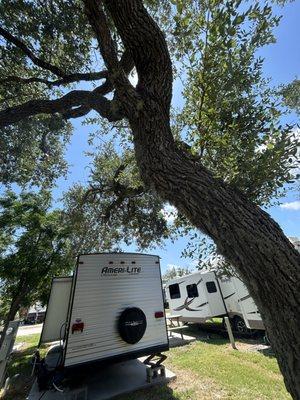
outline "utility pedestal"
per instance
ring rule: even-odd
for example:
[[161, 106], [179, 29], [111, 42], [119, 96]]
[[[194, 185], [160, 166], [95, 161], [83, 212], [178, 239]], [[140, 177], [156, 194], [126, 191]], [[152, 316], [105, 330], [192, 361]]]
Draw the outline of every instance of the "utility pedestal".
[[14, 344], [16, 337], [20, 321], [11, 321], [5, 335], [5, 338], [2, 345], [0, 349], [0, 389], [3, 386], [5, 379], [7, 364], [9, 360]]

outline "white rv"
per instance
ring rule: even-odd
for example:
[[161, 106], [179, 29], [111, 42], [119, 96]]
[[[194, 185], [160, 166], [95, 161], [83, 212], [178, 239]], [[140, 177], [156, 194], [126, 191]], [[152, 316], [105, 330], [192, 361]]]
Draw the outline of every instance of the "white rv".
[[189, 322], [202, 323], [211, 318], [229, 316], [233, 326], [233, 329], [241, 333], [247, 333], [247, 329], [256, 330], [264, 330], [262, 319], [256, 305], [250, 295], [247, 289], [241, 280], [235, 277], [227, 278], [218, 278], [215, 272], [209, 272], [203, 273], [200, 272], [174, 279], [168, 282], [165, 287], [167, 300], [172, 314], [179, 315], [182, 322]]
[[[59, 340], [63, 343], [59, 350], [59, 356], [55, 362], [55, 366], [63, 370], [92, 363], [122, 360], [155, 354], [168, 350], [169, 346], [165, 318], [159, 257], [150, 255], [126, 253], [107, 253], [103, 254], [85, 254], [78, 257], [74, 277], [58, 278], [53, 280], [45, 321], [41, 335], [40, 344]], [[43, 364], [43, 370], [40, 374], [40, 388], [45, 386], [44, 377], [47, 373]]]

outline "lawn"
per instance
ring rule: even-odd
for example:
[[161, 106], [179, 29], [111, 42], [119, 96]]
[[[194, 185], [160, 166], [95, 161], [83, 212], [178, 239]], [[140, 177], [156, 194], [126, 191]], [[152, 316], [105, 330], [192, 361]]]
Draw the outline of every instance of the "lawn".
[[3, 398], [6, 400], [24, 400], [29, 391], [33, 381], [31, 374], [32, 369], [31, 360], [39, 340], [40, 334], [34, 334], [30, 335], [22, 336], [17, 336], [15, 344], [23, 344], [19, 351], [13, 354], [11, 361], [8, 368], [8, 375], [12, 377], [19, 373], [19, 377], [15, 381], [14, 388]]
[[[141, 391], [125, 396], [120, 396], [117, 400], [217, 400], [280, 400], [291, 399], [284, 387], [283, 380], [278, 368], [276, 360], [271, 354], [267, 354], [254, 350], [256, 342], [252, 340], [237, 340], [238, 351], [233, 350], [225, 339], [213, 334], [210, 339], [205, 340], [201, 339], [191, 344], [169, 350], [166, 366], [173, 370], [177, 375], [177, 379], [166, 386], [158, 386], [146, 391]], [[25, 392], [27, 392], [33, 380], [29, 378], [31, 370], [30, 360], [38, 341], [39, 334], [17, 337], [17, 343], [25, 343], [20, 351], [13, 356], [9, 369], [10, 376], [17, 373], [21, 374]], [[20, 390], [7, 395], [4, 400], [25, 400], [26, 396]]]

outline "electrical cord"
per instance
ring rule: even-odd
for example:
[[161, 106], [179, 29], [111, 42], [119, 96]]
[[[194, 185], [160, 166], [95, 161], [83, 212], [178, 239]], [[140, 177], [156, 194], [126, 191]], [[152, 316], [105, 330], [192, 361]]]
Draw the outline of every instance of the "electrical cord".
[[[61, 325], [60, 330], [60, 345], [62, 348], [63, 344], [62, 333], [62, 329], [66, 324], [66, 322], [65, 322]], [[55, 371], [59, 365], [60, 362], [62, 358], [62, 351], [60, 351], [60, 357], [59, 355], [55, 368]]]
[[[66, 322], [65, 322], [61, 325], [60, 330], [60, 335], [59, 339], [60, 347], [60, 353], [56, 363], [56, 365], [54, 369], [54, 373], [56, 371], [59, 365], [62, 360], [63, 354], [62, 348], [63, 344], [62, 330], [63, 328], [66, 324]], [[53, 377], [52, 385], [56, 391], [61, 392], [62, 394], [63, 390], [64, 389], [60, 389], [54, 382], [54, 378], [56, 377]]]
[[[60, 346], [59, 355], [56, 364], [54, 368], [54, 372], [56, 371], [62, 359], [62, 349], [61, 349], [63, 345], [62, 330], [66, 323], [63, 323], [60, 328], [59, 344]], [[58, 387], [54, 382], [53, 380], [51, 383], [55, 390], [60, 391], [58, 392], [63, 392], [63, 390]], [[37, 400], [41, 400], [44, 395], [45, 394], [47, 390], [40, 396], [41, 397]], [[46, 364], [45, 367], [47, 370]], [[54, 376], [53, 379], [54, 381]]]
[[46, 393], [47, 391], [46, 389], [39, 398], [38, 400], [41, 400]]
[[66, 322], [65, 322], [61, 325], [60, 330], [60, 345], [62, 345], [63, 338], [62, 337], [62, 329], [66, 324]]
[[53, 382], [52, 384], [55, 389], [56, 390], [61, 393], [65, 392], [63, 391], [65, 390], [58, 388], [60, 387], [56, 387], [58, 386]]

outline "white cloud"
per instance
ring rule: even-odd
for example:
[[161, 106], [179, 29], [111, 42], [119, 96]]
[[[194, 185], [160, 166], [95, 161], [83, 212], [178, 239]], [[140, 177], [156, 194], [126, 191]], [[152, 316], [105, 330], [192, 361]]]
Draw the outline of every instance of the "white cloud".
[[292, 202], [284, 203], [279, 206], [284, 209], [291, 210], [295, 211], [300, 210], [300, 201], [294, 201]]
[[166, 205], [161, 211], [165, 220], [169, 223], [172, 224], [177, 216], [177, 212], [176, 208], [170, 205]]

